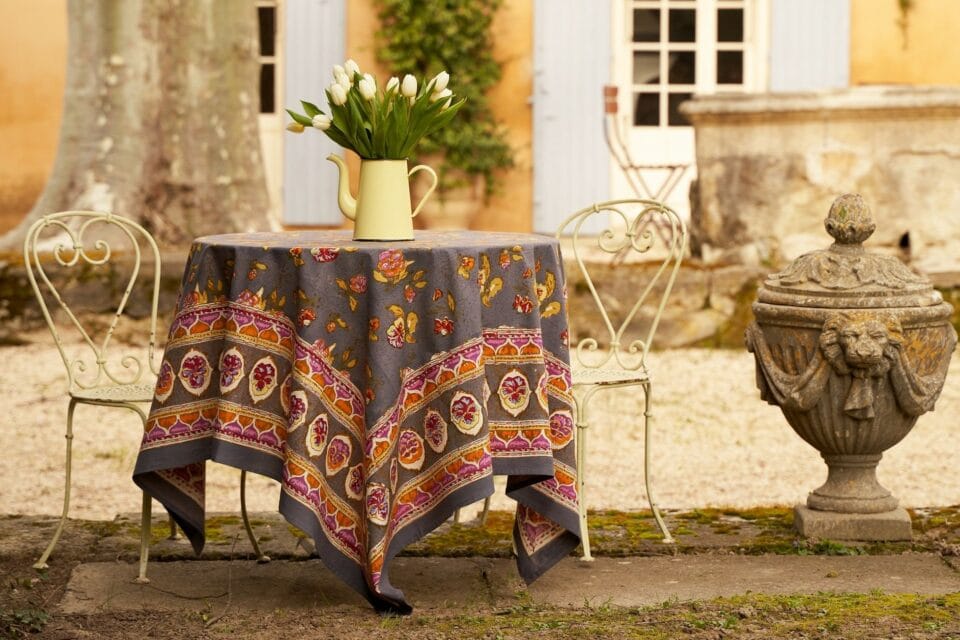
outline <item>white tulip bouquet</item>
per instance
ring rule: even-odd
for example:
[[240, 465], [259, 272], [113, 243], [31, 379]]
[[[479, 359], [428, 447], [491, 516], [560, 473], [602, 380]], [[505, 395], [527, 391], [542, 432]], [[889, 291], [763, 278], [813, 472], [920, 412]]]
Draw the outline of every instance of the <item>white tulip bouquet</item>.
[[325, 91], [330, 113], [325, 113], [313, 103], [302, 100], [303, 114], [287, 109], [293, 120], [286, 128], [298, 134], [308, 127], [319, 129], [338, 145], [351, 150], [366, 159], [404, 159], [409, 157], [419, 140], [448, 124], [464, 103], [464, 99], [456, 100], [452, 90], [448, 88], [449, 74], [441, 72], [428, 82], [420, 83], [409, 73], [401, 80], [393, 76], [380, 92], [374, 77], [369, 73], [363, 74], [354, 60], [347, 60], [343, 66], [335, 65], [333, 69], [334, 81]]

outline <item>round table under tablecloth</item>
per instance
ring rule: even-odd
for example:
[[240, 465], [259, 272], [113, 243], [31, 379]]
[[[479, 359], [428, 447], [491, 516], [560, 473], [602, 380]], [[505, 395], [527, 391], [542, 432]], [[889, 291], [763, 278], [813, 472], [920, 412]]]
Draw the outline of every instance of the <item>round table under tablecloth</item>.
[[455, 509], [493, 493], [492, 474], [508, 475], [507, 492], [519, 502], [514, 533], [520, 574], [533, 580], [578, 544], [576, 467], [562, 264], [555, 239], [527, 234], [419, 231], [415, 241], [382, 243], [353, 241], [345, 230], [214, 235], [197, 239], [191, 249], [133, 479], [166, 506], [199, 551], [203, 545], [204, 461], [210, 459], [273, 477], [282, 483], [280, 510], [290, 522], [314, 537], [321, 560], [380, 609], [410, 610], [401, 592], [388, 582], [388, 561], [401, 550], [448, 518]]

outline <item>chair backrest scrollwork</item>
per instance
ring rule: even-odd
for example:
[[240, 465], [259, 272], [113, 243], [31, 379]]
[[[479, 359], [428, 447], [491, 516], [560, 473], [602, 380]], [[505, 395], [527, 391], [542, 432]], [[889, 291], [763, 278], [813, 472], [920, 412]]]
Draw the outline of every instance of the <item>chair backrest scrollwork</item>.
[[[596, 203], [569, 216], [557, 231], [558, 240], [570, 236], [574, 256], [583, 284], [589, 292], [607, 332], [607, 339], [604, 345], [594, 336], [581, 337], [576, 343], [574, 351], [576, 361], [584, 368], [599, 368], [614, 364], [625, 370], [637, 370], [643, 367], [687, 247], [688, 236], [686, 225], [676, 212], [659, 202], [643, 199], [625, 199]], [[617, 300], [622, 310], [615, 322], [611, 317], [609, 300], [601, 296], [596, 278], [598, 266], [626, 274], [637, 268], [630, 255], [641, 258], [644, 265], [653, 267], [653, 271], [633, 303]], [[653, 312], [645, 320], [641, 336], [624, 343], [642, 308]], [[621, 257], [628, 258], [621, 264], [614, 266], [609, 258], [615, 255]], [[615, 288], [619, 294], [629, 288], [620, 283]], [[599, 235], [594, 231], [598, 224], [603, 225]]]
[[[24, 241], [24, 259], [28, 278], [67, 370], [69, 389], [84, 389], [141, 382], [149, 369], [156, 376], [157, 368], [154, 362], [158, 303], [160, 287], [161, 263], [158, 246], [148, 231], [130, 219], [110, 213], [87, 211], [65, 211], [44, 216], [31, 225]], [[100, 341], [96, 342], [67, 303], [55, 281], [53, 271], [103, 267], [122, 254], [124, 266], [129, 263], [130, 274], [111, 320]], [[107, 360], [107, 351], [141, 270], [144, 251], [154, 260], [149, 333], [145, 362], [132, 353], [122, 353], [114, 359]], [[53, 299], [79, 333], [82, 341], [92, 354], [70, 358], [47, 301], [48, 297]]]

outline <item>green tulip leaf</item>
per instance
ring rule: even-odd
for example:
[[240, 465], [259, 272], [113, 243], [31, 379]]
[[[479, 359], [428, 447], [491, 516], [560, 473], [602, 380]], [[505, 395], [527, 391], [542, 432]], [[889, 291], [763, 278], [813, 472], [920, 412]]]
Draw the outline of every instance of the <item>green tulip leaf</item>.
[[287, 113], [291, 116], [294, 121], [307, 127], [312, 126], [312, 119], [289, 109], [286, 109]]
[[307, 101], [301, 100], [301, 104], [303, 107], [306, 114], [310, 119], [318, 115], [323, 113], [316, 105]]

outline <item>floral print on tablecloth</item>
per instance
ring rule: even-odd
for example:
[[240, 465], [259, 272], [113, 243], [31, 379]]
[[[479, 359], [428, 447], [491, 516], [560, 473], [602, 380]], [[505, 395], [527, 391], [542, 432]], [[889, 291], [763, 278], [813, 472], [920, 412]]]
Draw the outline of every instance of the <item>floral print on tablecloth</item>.
[[557, 244], [551, 239], [531, 235], [466, 232], [419, 232], [416, 241], [391, 243], [353, 242], [347, 232], [311, 232], [240, 234], [199, 238], [191, 248], [134, 479], [172, 511], [199, 551], [203, 543], [203, 460], [219, 460], [276, 478], [282, 485], [281, 513], [315, 539], [319, 555], [331, 569], [380, 609], [406, 611], [410, 607], [388, 578], [388, 561], [402, 548], [444, 521], [455, 509], [491, 493], [493, 473], [508, 475], [508, 493], [519, 501], [514, 534], [521, 575], [532, 581], [578, 544], [576, 474], [563, 276]]

